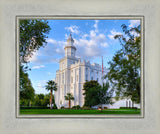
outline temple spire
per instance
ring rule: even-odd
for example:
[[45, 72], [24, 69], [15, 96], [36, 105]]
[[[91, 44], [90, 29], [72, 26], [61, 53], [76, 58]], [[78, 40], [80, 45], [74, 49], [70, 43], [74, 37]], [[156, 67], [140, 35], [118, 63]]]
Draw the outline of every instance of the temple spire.
[[72, 37], [72, 32], [70, 30], [70, 37]]
[[70, 33], [70, 34], [67, 40], [67, 45], [69, 46], [73, 46], [74, 40], [73, 40], [71, 32]]
[[65, 50], [65, 55], [66, 57], [70, 56], [71, 57], [75, 57], [76, 46], [75, 48], [74, 44], [74, 40], [73, 40], [71, 32], [70, 33], [70, 34], [67, 40], [67, 43], [64, 48]]

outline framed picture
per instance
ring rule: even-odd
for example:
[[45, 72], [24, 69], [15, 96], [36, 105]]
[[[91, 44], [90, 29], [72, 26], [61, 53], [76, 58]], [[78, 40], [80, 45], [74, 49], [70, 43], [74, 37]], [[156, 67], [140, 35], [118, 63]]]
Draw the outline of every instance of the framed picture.
[[[0, 15], [1, 29], [1, 62], [0, 101], [1, 112], [0, 117], [0, 133], [9, 134], [14, 133], [19, 134], [32, 133], [46, 134], [53, 133], [82, 133], [86, 134], [93, 133], [140, 133], [151, 133], [156, 134], [160, 131], [159, 123], [160, 109], [158, 106], [160, 92], [159, 87], [159, 56], [159, 19], [158, 15], [159, 11], [159, 2], [155, 0], [154, 2], [146, 1], [142, 2], [136, 1], [88, 1], [72, 1], [74, 0], [62, 1], [55, 0], [53, 1], [37, 2], [32, 1], [20, 2], [12, 2], [8, 1], [1, 1]], [[123, 94], [122, 88], [120, 83], [123, 83], [125, 77], [119, 77], [120, 70], [122, 74], [129, 73], [134, 77], [133, 84], [125, 84], [132, 89], [139, 89], [139, 101], [137, 91], [131, 96], [129, 90]], [[130, 40], [134, 44], [140, 37], [140, 53], [134, 56], [129, 53], [125, 53], [127, 48], [126, 43]], [[31, 42], [25, 42], [26, 35], [23, 31], [30, 35], [35, 31], [40, 38], [39, 42], [35, 45], [36, 36], [30, 39]], [[108, 95], [115, 85], [117, 89], [113, 96], [104, 96], [102, 91], [108, 89]], [[91, 80], [98, 85], [91, 92], [87, 85]], [[26, 27], [28, 22], [32, 25], [37, 24], [40, 31], [34, 30], [30, 26]], [[20, 92], [23, 86], [28, 87], [30, 93], [26, 92]], [[56, 84], [57, 90], [51, 90], [50, 85], [54, 85], [53, 80]], [[125, 35], [128, 33], [132, 34], [131, 40]], [[118, 79], [123, 78], [116, 84], [115, 73]], [[115, 62], [119, 64], [115, 70], [113, 67]], [[121, 65], [129, 70], [122, 71]], [[110, 89], [105, 85], [109, 81]], [[27, 48], [23, 46], [28, 44], [31, 47]], [[140, 28], [140, 34], [135, 27]], [[69, 69], [65, 72], [67, 64]], [[126, 77], [125, 81], [129, 81], [130, 79]], [[139, 56], [140, 61], [137, 61], [137, 56]], [[92, 98], [94, 95], [101, 96]], [[81, 68], [82, 64], [87, 66]], [[40, 34], [42, 30], [45, 34]], [[140, 89], [139, 87], [134, 85], [140, 85]], [[25, 98], [31, 98], [30, 100]]]
[[[144, 16], [85, 16], [71, 16], [73, 17], [65, 16], [44, 16], [17, 16], [17, 67], [17, 86], [17, 117], [32, 117], [36, 118], [45, 117], [57, 117], [96, 118], [100, 117], [101, 118], [111, 117], [115, 118], [124, 117], [131, 118], [144, 117], [144, 97], [143, 99], [144, 89], [143, 87], [144, 83], [143, 76], [144, 72], [143, 59], [144, 22]], [[37, 42], [43, 39], [45, 40], [40, 46]], [[45, 28], [41, 29], [41, 24]], [[50, 83], [54, 85], [52, 89]], [[114, 60], [119, 57], [118, 61]]]

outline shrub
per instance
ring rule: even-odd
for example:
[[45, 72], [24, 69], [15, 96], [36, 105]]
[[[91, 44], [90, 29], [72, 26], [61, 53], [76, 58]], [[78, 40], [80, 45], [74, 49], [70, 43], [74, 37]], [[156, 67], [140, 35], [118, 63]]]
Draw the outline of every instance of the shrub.
[[137, 109], [137, 107], [121, 107], [118, 109]]
[[29, 100], [23, 99], [21, 100], [20, 101], [20, 106], [25, 107], [29, 106]]
[[91, 108], [87, 106], [83, 106], [82, 109], [86, 110], [90, 110]]
[[109, 109], [106, 107], [104, 107], [104, 109]]
[[72, 109], [76, 109], [76, 106], [73, 106]]
[[80, 106], [79, 105], [75, 106], [78, 108], [76, 109], [80, 109]]
[[80, 106], [78, 105], [74, 106], [73, 105], [72, 109], [80, 109]]
[[61, 109], [65, 109], [64, 106], [61, 106]]
[[54, 103], [53, 109], [57, 109], [56, 103], [55, 105]]
[[26, 106], [21, 106], [20, 109], [49, 109], [49, 107], [43, 106], [30, 106], [32, 107]]

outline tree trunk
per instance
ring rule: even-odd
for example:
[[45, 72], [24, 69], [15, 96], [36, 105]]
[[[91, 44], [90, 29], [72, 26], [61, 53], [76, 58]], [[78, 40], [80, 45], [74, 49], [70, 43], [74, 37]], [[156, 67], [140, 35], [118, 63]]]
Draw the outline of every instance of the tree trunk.
[[50, 109], [52, 109], [52, 91], [51, 89], [50, 96]]
[[69, 101], [69, 110], [70, 108], [70, 99]]

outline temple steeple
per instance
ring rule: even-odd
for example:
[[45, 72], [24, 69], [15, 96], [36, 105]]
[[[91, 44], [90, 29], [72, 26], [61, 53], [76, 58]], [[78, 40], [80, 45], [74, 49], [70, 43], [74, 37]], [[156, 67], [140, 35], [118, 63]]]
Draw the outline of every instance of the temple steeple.
[[67, 45], [69, 46], [73, 46], [74, 41], [70, 32], [69, 38], [67, 40]]
[[67, 45], [64, 47], [65, 51], [65, 57], [71, 56], [69, 57], [75, 57], [76, 46], [75, 48], [74, 43], [74, 39], [72, 37], [71, 32], [67, 40]]

